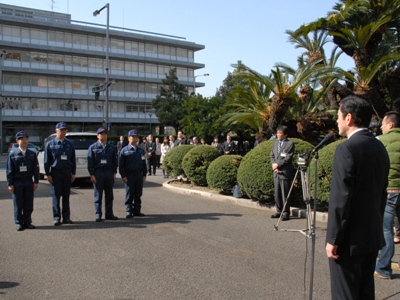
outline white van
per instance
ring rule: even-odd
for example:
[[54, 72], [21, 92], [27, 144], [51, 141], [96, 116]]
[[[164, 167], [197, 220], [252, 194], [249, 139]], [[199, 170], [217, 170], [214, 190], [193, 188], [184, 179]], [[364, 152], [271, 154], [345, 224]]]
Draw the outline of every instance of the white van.
[[[97, 134], [88, 132], [66, 132], [66, 138], [73, 143], [75, 149], [76, 157], [76, 178], [91, 178], [87, 169], [87, 158], [88, 150], [89, 146], [97, 141]], [[38, 158], [40, 170], [40, 178], [44, 179], [45, 175], [44, 166], [44, 154], [45, 146], [47, 142], [55, 138], [56, 134], [54, 133], [45, 139], [43, 148], [41, 150], [38, 155]]]

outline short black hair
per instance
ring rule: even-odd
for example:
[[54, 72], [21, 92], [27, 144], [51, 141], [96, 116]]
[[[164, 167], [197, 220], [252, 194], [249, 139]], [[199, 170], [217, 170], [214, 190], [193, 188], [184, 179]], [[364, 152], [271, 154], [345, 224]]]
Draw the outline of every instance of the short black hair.
[[288, 131], [289, 131], [288, 127], [284, 125], [280, 125], [276, 130], [277, 131], [281, 131], [284, 133], [282, 134], [288, 135]]
[[351, 95], [344, 98], [340, 101], [340, 105], [339, 109], [342, 113], [344, 118], [349, 112], [354, 119], [354, 125], [361, 128], [368, 128], [372, 117], [372, 108], [368, 100], [361, 96], [357, 95]]
[[400, 116], [399, 112], [394, 111], [390, 111], [386, 113], [385, 116], [386, 117], [388, 122], [392, 122], [393, 123], [395, 128], [399, 128], [400, 126]]

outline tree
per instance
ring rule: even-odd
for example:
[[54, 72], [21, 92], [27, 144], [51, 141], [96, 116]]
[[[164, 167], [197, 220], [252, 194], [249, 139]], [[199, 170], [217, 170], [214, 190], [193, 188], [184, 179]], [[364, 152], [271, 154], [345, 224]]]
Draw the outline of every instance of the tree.
[[176, 68], [174, 68], [169, 71], [169, 74], [166, 74], [166, 78], [162, 80], [163, 85], [160, 89], [159, 95], [152, 101], [152, 105], [155, 110], [156, 115], [161, 124], [174, 127], [175, 131], [179, 131], [180, 127], [180, 120], [183, 119], [186, 114], [186, 110], [183, 106], [184, 101], [188, 98], [188, 94], [187, 89], [184, 85], [178, 83], [178, 78], [176, 74]]

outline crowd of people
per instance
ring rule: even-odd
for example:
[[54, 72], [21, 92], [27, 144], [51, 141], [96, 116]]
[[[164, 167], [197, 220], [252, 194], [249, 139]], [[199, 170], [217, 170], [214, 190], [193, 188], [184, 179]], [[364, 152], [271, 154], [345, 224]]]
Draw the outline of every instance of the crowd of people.
[[[329, 262], [332, 299], [375, 299], [374, 277], [382, 279], [391, 279], [393, 269], [400, 270], [399, 262], [391, 263], [395, 252], [394, 244], [400, 241], [394, 232], [395, 218], [400, 216], [400, 114], [394, 111], [388, 112], [383, 119], [381, 129], [383, 134], [376, 138], [368, 129], [372, 114], [372, 108], [368, 101], [361, 97], [352, 95], [341, 100], [337, 119], [339, 135], [348, 139], [337, 146], [334, 155], [331, 184], [325, 249]], [[125, 195], [126, 218], [145, 216], [141, 211], [143, 184], [147, 176], [155, 175], [167, 154], [172, 148], [187, 144], [200, 145], [205, 143], [204, 139], [198, 141], [197, 137], [187, 138], [183, 132], [179, 130], [176, 140], [174, 136], [164, 137], [162, 143], [150, 134], [139, 143], [139, 132], [135, 129], [129, 131], [127, 145], [122, 135], [116, 147], [108, 141], [108, 132], [104, 127], [97, 130], [97, 141], [88, 148], [87, 165], [94, 191], [95, 221], [102, 222], [102, 198], [105, 193], [105, 220], [118, 220], [113, 211], [113, 188], [118, 170], [125, 186]], [[71, 224], [69, 199], [71, 184], [75, 178], [76, 166], [74, 145], [65, 138], [68, 124], [61, 122], [55, 126], [56, 136], [45, 145], [44, 158], [44, 166], [52, 197], [53, 217], [54, 225]], [[36, 154], [27, 148], [29, 135], [26, 131], [19, 131], [15, 137], [19, 147], [10, 152], [7, 163], [7, 174], [8, 188], [12, 195], [14, 207], [14, 219], [18, 231], [35, 228], [32, 222], [34, 191], [38, 188], [39, 176], [39, 167]], [[285, 125], [277, 128], [275, 141], [269, 155], [274, 179], [276, 212], [271, 217], [289, 220], [290, 212], [290, 199], [286, 196], [294, 174], [292, 159], [295, 149], [294, 143], [288, 139], [288, 129]], [[228, 134], [225, 142], [220, 143], [217, 136], [211, 144], [222, 154], [229, 155], [237, 152], [237, 147]]]

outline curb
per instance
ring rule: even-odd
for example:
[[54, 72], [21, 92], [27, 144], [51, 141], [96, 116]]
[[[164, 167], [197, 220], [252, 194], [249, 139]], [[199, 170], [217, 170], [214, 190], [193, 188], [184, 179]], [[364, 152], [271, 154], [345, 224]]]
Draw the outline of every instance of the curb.
[[[163, 187], [169, 189], [174, 192], [182, 194], [191, 195], [197, 195], [209, 198], [211, 200], [229, 203], [246, 207], [264, 210], [268, 212], [275, 212], [274, 206], [260, 206], [259, 202], [250, 200], [251, 199], [236, 198], [232, 196], [228, 196], [201, 191], [178, 187], [173, 186], [169, 184], [171, 182], [175, 180], [168, 180], [163, 183]], [[291, 209], [291, 216], [299, 218], [307, 218], [307, 213], [306, 209], [301, 209], [293, 207]], [[328, 213], [318, 212], [316, 214], [316, 221], [326, 223], [328, 218]], [[310, 217], [313, 218], [313, 215]]]

